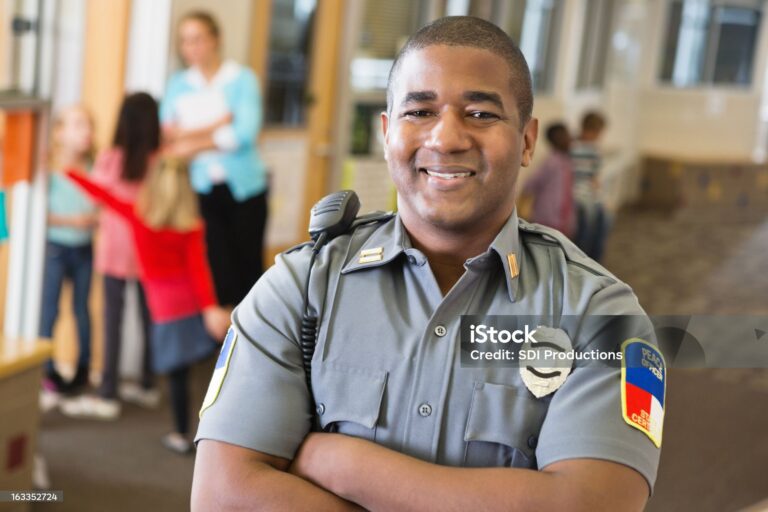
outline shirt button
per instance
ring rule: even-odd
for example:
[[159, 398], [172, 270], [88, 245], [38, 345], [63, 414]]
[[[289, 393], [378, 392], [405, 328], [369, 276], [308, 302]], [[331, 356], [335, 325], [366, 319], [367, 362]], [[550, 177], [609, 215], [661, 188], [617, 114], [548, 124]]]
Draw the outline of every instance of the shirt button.
[[319, 415], [323, 415], [325, 411], [325, 405], [322, 403], [321, 403], [317, 405], [316, 410], [317, 414]]
[[416, 262], [416, 258], [412, 256], [408, 256], [407, 261], [411, 264], [415, 264]]
[[538, 440], [537, 436], [533, 435], [528, 438], [528, 442], [527, 443], [529, 447], [529, 448], [534, 449], [536, 448]]
[[444, 337], [447, 331], [446, 328], [442, 325], [437, 325], [434, 330], [434, 334], [439, 337]]
[[427, 403], [423, 403], [418, 407], [418, 411], [419, 415], [423, 417], [427, 417], [431, 415], [432, 409], [431, 405]]

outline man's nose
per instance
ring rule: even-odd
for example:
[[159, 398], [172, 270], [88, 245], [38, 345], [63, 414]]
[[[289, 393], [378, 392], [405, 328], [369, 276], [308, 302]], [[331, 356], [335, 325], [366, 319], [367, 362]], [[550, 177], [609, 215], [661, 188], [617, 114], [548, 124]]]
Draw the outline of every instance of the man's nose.
[[437, 121], [432, 127], [424, 147], [428, 149], [442, 153], [449, 153], [465, 151], [471, 148], [472, 140], [468, 130], [462, 113], [450, 112], [445, 112], [440, 115]]

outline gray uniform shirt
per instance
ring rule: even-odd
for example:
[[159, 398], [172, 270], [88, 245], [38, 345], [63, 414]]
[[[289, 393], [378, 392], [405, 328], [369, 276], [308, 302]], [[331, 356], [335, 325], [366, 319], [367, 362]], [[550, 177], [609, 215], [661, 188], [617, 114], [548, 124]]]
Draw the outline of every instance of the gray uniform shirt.
[[[330, 242], [317, 256], [310, 285], [310, 301], [321, 320], [312, 367], [312, 383], [320, 423], [324, 430], [360, 437], [429, 462], [454, 466], [509, 466], [538, 469], [563, 459], [594, 458], [622, 463], [642, 473], [652, 488], [656, 475], [660, 450], [641, 432], [622, 419], [621, 368], [589, 368], [576, 365], [559, 390], [538, 400], [524, 385], [517, 367], [462, 367], [460, 360], [459, 323], [461, 315], [541, 315], [556, 322], [558, 315], [638, 315], [647, 320], [630, 288], [584, 255], [557, 231], [522, 221], [514, 213], [486, 252], [465, 262], [466, 273], [444, 297], [422, 252], [412, 247], [399, 217], [361, 227]], [[310, 428], [309, 402], [299, 345], [304, 287], [312, 246], [304, 244], [281, 255], [233, 313], [233, 343], [225, 343], [202, 412], [196, 439], [215, 439], [291, 460]], [[582, 332], [571, 341], [578, 352], [600, 343], [600, 332]], [[644, 323], [612, 344], [636, 336], [649, 339], [650, 322]]]

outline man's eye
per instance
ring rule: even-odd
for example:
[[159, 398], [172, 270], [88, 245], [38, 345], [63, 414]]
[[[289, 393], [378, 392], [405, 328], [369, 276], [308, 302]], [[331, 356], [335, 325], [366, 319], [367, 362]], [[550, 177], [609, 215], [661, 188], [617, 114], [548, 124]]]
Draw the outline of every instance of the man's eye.
[[492, 120], [499, 119], [499, 116], [495, 114], [490, 112], [478, 111], [474, 111], [469, 114], [471, 118], [482, 120]]
[[426, 117], [432, 114], [431, 113], [431, 112], [427, 110], [413, 110], [404, 113], [404, 117], [412, 117], [419, 118]]

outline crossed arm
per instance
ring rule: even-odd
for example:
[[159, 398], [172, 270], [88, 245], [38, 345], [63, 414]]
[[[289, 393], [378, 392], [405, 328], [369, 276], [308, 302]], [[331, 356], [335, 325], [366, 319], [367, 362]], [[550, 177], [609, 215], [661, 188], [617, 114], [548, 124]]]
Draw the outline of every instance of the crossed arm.
[[309, 434], [293, 462], [211, 439], [199, 442], [192, 492], [192, 510], [348, 510], [449, 511], [602, 510], [642, 510], [649, 495], [645, 479], [638, 472], [624, 465], [596, 459], [574, 459], [554, 463], [539, 471], [508, 468], [459, 468], [436, 465], [413, 458], [367, 441], [338, 434]]

